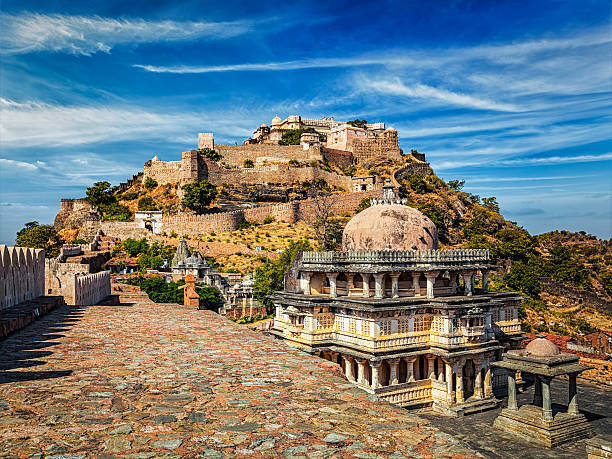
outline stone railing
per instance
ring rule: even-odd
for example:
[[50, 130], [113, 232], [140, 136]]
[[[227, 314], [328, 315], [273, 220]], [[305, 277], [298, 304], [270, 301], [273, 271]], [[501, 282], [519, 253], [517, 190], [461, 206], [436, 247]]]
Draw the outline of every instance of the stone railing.
[[44, 250], [18, 247], [9, 247], [4, 245], [0, 245], [0, 310], [40, 296], [44, 294], [45, 264]]
[[374, 346], [375, 350], [389, 349], [420, 344], [426, 344], [429, 342], [430, 330], [420, 332], [415, 332], [408, 334], [397, 334], [386, 336], [379, 336], [374, 342]]
[[324, 264], [343, 263], [438, 263], [449, 264], [471, 262], [488, 262], [490, 258], [488, 249], [467, 249], [463, 250], [419, 250], [397, 251], [357, 251], [335, 252], [303, 252], [302, 257], [302, 263]]
[[430, 402], [432, 395], [431, 385], [432, 381], [429, 379], [420, 380], [373, 389], [376, 395], [384, 400], [399, 406], [405, 406]]
[[495, 322], [494, 325], [496, 327], [502, 332], [505, 334], [514, 334], [521, 333], [521, 327], [520, 322], [512, 321], [510, 322]]

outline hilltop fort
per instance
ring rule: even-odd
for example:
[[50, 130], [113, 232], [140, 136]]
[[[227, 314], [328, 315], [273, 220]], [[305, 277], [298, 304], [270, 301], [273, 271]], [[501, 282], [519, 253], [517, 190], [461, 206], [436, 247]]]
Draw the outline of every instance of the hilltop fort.
[[[243, 220], [259, 222], [269, 217], [292, 222], [311, 217], [315, 204], [307, 192], [311, 183], [323, 184], [332, 194], [336, 212], [352, 212], [362, 199], [379, 195], [382, 191], [383, 177], [392, 177], [394, 171], [410, 169], [412, 173], [428, 174], [430, 170], [424, 156], [415, 152], [405, 156], [400, 148], [397, 131], [381, 122], [369, 124], [362, 120], [340, 122], [332, 118], [308, 119], [295, 115], [282, 120], [277, 115], [272, 119], [270, 127], [263, 123], [242, 145], [215, 144], [214, 133], [199, 133], [197, 140], [197, 148], [182, 152], [180, 161], [165, 161], [156, 156], [144, 163], [143, 170], [113, 189], [120, 200], [142, 193], [140, 185], [149, 180], [163, 190], [163, 198], [168, 204], [161, 211], [135, 212], [133, 221], [105, 221], [97, 208], [84, 199], [62, 199], [60, 211], [55, 220], [56, 229], [82, 227], [81, 236], [89, 241], [100, 229], [107, 235], [120, 238], [146, 236], [152, 233], [204, 235], [214, 232], [234, 231]], [[222, 199], [217, 199], [217, 214], [194, 215], [180, 206], [183, 185], [202, 181], [207, 181], [222, 190]]]

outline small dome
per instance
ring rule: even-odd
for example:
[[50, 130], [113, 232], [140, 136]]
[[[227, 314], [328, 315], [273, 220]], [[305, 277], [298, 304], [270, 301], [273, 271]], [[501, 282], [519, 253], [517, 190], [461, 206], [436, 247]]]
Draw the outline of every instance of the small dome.
[[268, 126], [264, 123], [262, 123], [260, 127], [261, 128], [268, 128]]
[[537, 337], [526, 346], [525, 351], [528, 356], [537, 357], [552, 357], [560, 354], [560, 350], [558, 348], [554, 343], [547, 339], [546, 340], [546, 335], [537, 335]]
[[276, 114], [274, 118], [272, 119], [271, 124], [272, 126], [279, 125], [283, 122], [282, 121], [280, 117]]

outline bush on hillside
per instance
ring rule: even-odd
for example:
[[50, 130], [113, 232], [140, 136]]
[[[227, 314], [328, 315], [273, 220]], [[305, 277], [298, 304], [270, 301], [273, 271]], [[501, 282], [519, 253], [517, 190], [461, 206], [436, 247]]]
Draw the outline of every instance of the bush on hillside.
[[52, 225], [40, 225], [36, 220], [25, 224], [24, 228], [17, 232], [16, 242], [15, 245], [19, 247], [27, 247], [31, 248], [44, 249], [46, 258], [53, 258], [58, 257], [62, 242], [57, 232]]

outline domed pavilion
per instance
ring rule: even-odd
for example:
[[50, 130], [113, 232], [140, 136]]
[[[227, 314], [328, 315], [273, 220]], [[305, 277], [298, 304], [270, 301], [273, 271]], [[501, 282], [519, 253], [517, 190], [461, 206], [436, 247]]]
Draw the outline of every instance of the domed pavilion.
[[[508, 380], [508, 405], [495, 420], [494, 427], [508, 431], [512, 434], [528, 441], [538, 443], [548, 447], [553, 447], [563, 443], [576, 441], [594, 435], [585, 416], [579, 412], [578, 407], [576, 379], [579, 373], [592, 367], [579, 364], [579, 356], [567, 353], [561, 353], [556, 345], [541, 334], [529, 343], [525, 349], [511, 350], [503, 355], [503, 360], [494, 363], [493, 366], [506, 371]], [[553, 409], [550, 386], [553, 378], [564, 375], [568, 376], [568, 397], [569, 403], [566, 411]], [[534, 381], [534, 392], [533, 403], [518, 407], [515, 376], [518, 370], [522, 374], [532, 374]]]
[[274, 295], [276, 313], [272, 333], [303, 349], [339, 364], [348, 380], [367, 391], [398, 405], [408, 407], [430, 406], [449, 415], [458, 415], [497, 406], [494, 390], [505, 383], [505, 378], [494, 374], [491, 363], [501, 358], [502, 351], [520, 338], [518, 307], [521, 297], [516, 293], [488, 292], [488, 272], [496, 267], [491, 263], [488, 250], [439, 250], [437, 228], [430, 219], [398, 198], [392, 185], [387, 181], [381, 198], [371, 200], [371, 206], [351, 219], [343, 230], [342, 251], [324, 252], [304, 252], [298, 255], [285, 278], [285, 290]]

